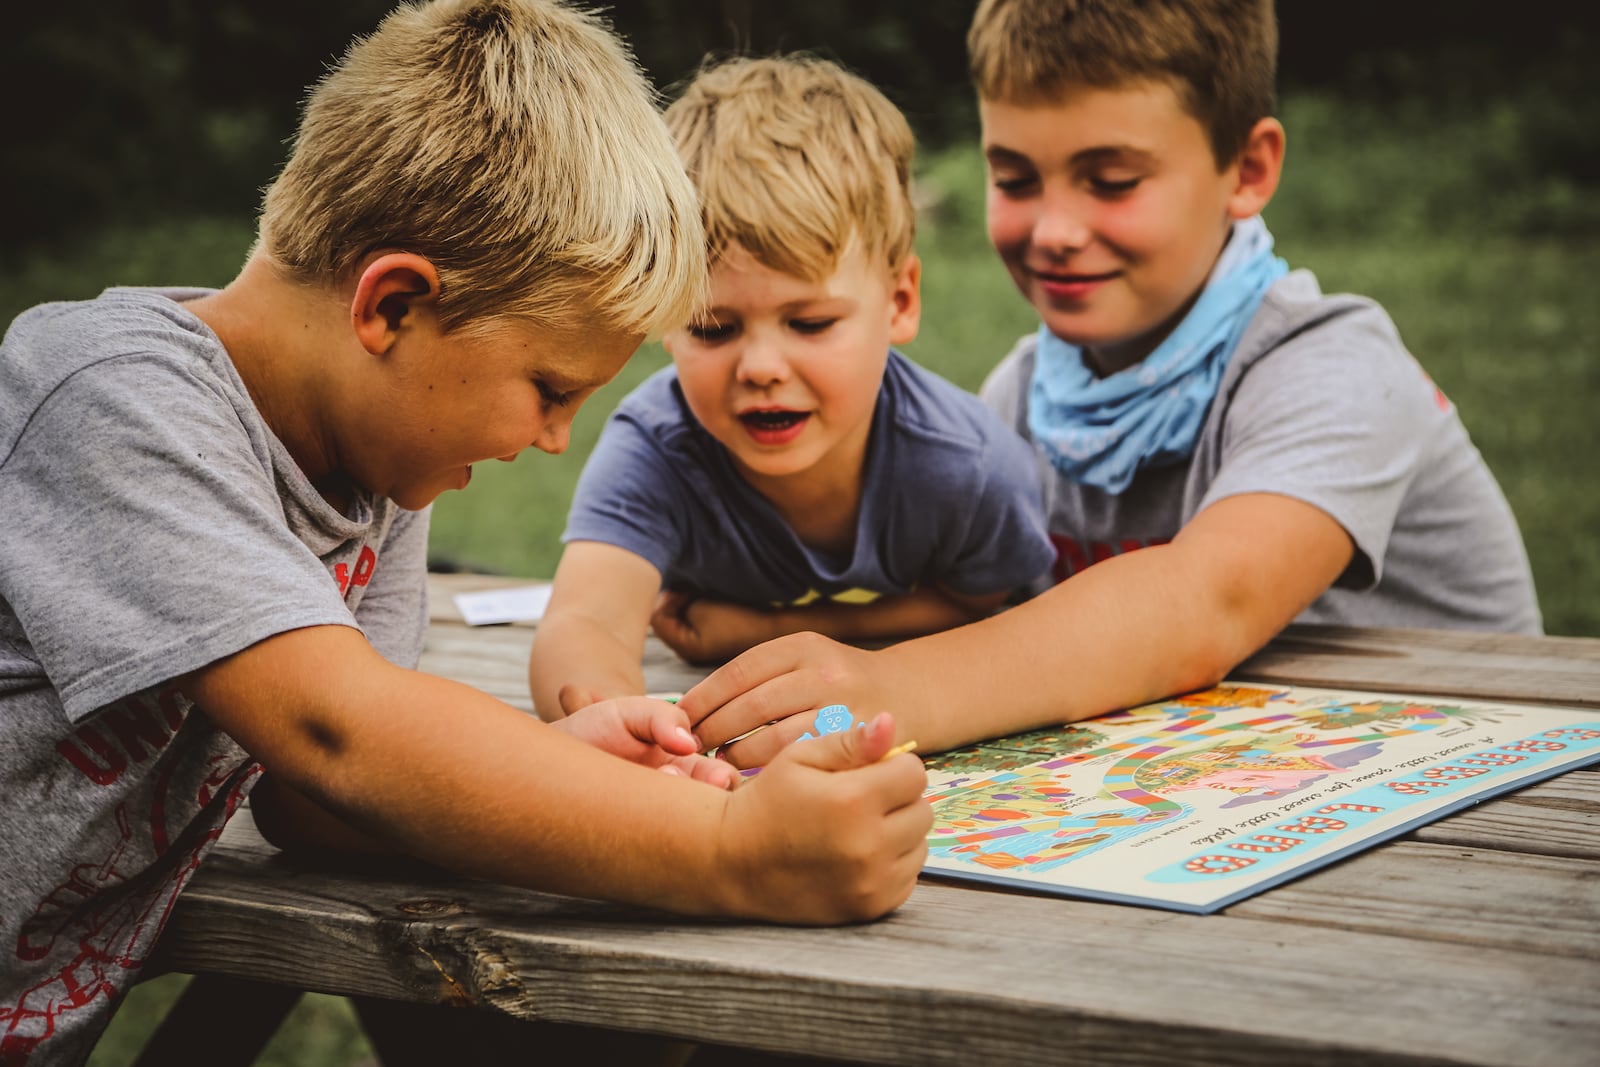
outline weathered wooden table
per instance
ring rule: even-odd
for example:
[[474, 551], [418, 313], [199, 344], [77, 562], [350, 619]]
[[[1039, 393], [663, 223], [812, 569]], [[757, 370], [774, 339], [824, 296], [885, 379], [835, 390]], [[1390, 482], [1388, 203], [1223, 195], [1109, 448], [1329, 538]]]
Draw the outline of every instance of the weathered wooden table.
[[[1600, 1063], [1600, 770], [1578, 770], [1478, 806], [1208, 916], [923, 881], [898, 912], [875, 924], [826, 930], [682, 919], [641, 909], [558, 897], [424, 872], [355, 875], [318, 869], [284, 859], [239, 819], [181, 899], [163, 942], [163, 965], [174, 970], [239, 976], [327, 992], [436, 1003], [465, 1001], [528, 1018], [646, 1032], [743, 1047], [886, 1064], [1408, 1064], [1589, 1065]], [[1294, 628], [1234, 673], [1236, 678], [1600, 707], [1600, 640], [1463, 635], [1434, 632]], [[506, 580], [435, 576], [434, 618], [423, 669], [469, 682], [525, 709], [529, 624], [468, 629], [454, 612], [451, 593]], [[684, 689], [701, 675], [652, 643], [645, 675], [653, 689]]]

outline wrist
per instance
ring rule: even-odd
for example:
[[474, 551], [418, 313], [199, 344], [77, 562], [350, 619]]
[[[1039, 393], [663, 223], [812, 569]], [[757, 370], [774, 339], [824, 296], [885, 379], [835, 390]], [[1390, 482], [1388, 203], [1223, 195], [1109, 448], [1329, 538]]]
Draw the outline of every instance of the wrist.
[[916, 740], [920, 751], [933, 752], [967, 743], [958, 723], [953, 721], [949, 709], [960, 705], [960, 688], [955, 678], [947, 677], [939, 657], [923, 655], [921, 639], [886, 646], [871, 653], [874, 658], [873, 673], [884, 693], [893, 694], [894, 706], [885, 706], [895, 714], [897, 741]]
[[751, 867], [747, 846], [743, 844], [742, 834], [738, 827], [740, 790], [736, 789], [722, 794], [714, 832], [708, 837], [714, 844], [711, 850], [710, 869], [705, 878], [699, 880], [706, 891], [706, 907], [711, 914], [733, 917], [755, 917], [758, 913], [753, 904], [749, 874]]

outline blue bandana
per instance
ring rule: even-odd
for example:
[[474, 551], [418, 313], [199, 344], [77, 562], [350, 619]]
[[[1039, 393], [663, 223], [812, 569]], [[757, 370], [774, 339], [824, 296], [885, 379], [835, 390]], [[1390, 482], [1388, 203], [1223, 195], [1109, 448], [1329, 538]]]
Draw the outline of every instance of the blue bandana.
[[1285, 261], [1272, 255], [1273, 239], [1259, 216], [1235, 223], [1232, 235], [1194, 306], [1171, 333], [1139, 363], [1101, 379], [1084, 362], [1082, 350], [1040, 327], [1028, 406], [1029, 428], [1060, 474], [1116, 495], [1126, 489], [1140, 468], [1169, 465], [1190, 456], [1231, 353], [1270, 285], [1288, 271]]

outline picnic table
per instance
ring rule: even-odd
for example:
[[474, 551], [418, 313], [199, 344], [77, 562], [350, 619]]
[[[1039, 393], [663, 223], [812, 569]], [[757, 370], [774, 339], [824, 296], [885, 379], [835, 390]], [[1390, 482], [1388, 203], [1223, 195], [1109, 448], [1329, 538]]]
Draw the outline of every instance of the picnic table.
[[[471, 1004], [525, 1018], [640, 1032], [774, 1052], [884, 1064], [1312, 1064], [1591, 1065], [1600, 1061], [1600, 770], [1584, 768], [1491, 800], [1206, 916], [923, 879], [903, 907], [878, 923], [819, 929], [675, 917], [643, 908], [554, 896], [420, 869], [332, 870], [282, 856], [238, 818], [180, 900], [160, 946], [160, 967], [343, 995], [369, 995], [420, 1003]], [[1600, 708], [1600, 639], [1295, 626], [1231, 674], [1231, 678]], [[457, 574], [431, 578], [432, 624], [421, 666], [531, 709], [524, 672], [534, 624], [466, 627], [451, 602], [454, 592], [527, 582]], [[644, 670], [651, 690], [684, 690], [702, 675], [651, 640]]]

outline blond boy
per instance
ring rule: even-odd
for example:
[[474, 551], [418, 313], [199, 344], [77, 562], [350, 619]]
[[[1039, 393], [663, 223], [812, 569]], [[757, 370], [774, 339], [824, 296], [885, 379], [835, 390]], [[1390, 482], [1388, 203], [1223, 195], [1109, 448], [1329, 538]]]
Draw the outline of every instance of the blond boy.
[[905, 899], [919, 870], [928, 817], [915, 758], [873, 762], [890, 747], [891, 721], [807, 748], [748, 788], [728, 792], [729, 769], [697, 755], [681, 712], [646, 699], [606, 702], [553, 728], [477, 691], [413, 671], [424, 636], [426, 506], [444, 490], [466, 486], [474, 462], [563, 449], [576, 408], [619, 369], [645, 335], [699, 307], [706, 265], [695, 199], [644, 80], [620, 43], [593, 17], [549, 0], [442, 0], [398, 8], [313, 90], [290, 161], [266, 195], [258, 243], [238, 277], [223, 290], [110, 289], [93, 301], [47, 304], [18, 316], [0, 346], [0, 720], [0, 792], [7, 806], [0, 842], [0, 1062], [79, 1063], [149, 954], [173, 901], [246, 795], [268, 836], [346, 849], [399, 849], [473, 875], [562, 892], [642, 902], [684, 912], [820, 922], [876, 917]]
[[897, 708], [899, 728], [929, 749], [1092, 715], [1212, 684], [1291, 621], [1538, 632], [1540, 617], [1522, 541], [1505, 499], [1449, 403], [1406, 351], [1383, 310], [1363, 298], [1323, 295], [1310, 272], [1286, 270], [1259, 215], [1278, 187], [1285, 133], [1272, 114], [1277, 38], [1271, 0], [983, 0], [968, 34], [989, 175], [988, 229], [997, 253], [1042, 323], [992, 374], [982, 394], [1049, 462], [1050, 517], [1059, 584], [1011, 612], [960, 630], [869, 653], [802, 636], [756, 648], [688, 693], [684, 701], [703, 743], [717, 744], [771, 720], [783, 720], [728, 750], [735, 762], [762, 763], [807, 726], [810, 709], [840, 700], [862, 710]]
[[664, 339], [674, 361], [623, 401], [586, 466], [575, 497], [549, 609], [540, 625], [530, 666], [537, 708], [553, 718], [598, 699], [642, 691], [641, 652], [648, 626], [690, 661], [719, 661], [777, 635], [808, 629], [851, 641], [902, 638], [970, 622], [1043, 572], [1050, 558], [1033, 459], [1024, 445], [972, 396], [911, 362], [892, 348], [914, 339], [921, 309], [910, 184], [913, 138], [903, 116], [878, 90], [829, 61], [793, 56], [729, 61], [703, 68], [666, 113], [680, 152], [700, 194], [711, 262], [709, 302]]

